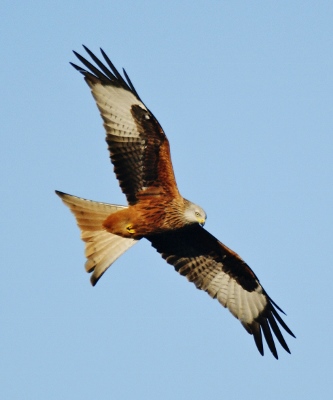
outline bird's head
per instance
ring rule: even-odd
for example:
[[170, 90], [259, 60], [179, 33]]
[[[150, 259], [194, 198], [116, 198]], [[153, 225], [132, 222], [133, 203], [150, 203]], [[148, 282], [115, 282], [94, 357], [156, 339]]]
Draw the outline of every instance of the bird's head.
[[201, 225], [202, 226], [204, 226], [207, 216], [204, 210], [199, 206], [195, 204], [188, 201], [186, 201], [186, 205], [184, 214], [186, 219], [187, 223], [197, 223]]

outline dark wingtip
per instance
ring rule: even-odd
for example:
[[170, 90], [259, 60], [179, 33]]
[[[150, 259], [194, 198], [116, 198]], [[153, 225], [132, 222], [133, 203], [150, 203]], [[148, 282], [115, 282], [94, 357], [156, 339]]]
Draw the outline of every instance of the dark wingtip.
[[265, 291], [265, 294], [269, 300], [273, 305], [274, 306], [282, 313], [285, 315], [287, 315], [272, 299]]
[[71, 65], [78, 71], [82, 74], [85, 75], [86, 73], [86, 71], [81, 67], [71, 62], [70, 61], [70, 65]]
[[109, 58], [102, 48], [100, 48], [101, 53], [107, 65], [107, 66], [100, 60], [94, 54], [88, 47], [82, 44], [83, 47], [93, 61], [97, 66], [97, 67], [87, 60], [77, 52], [73, 50], [73, 52], [76, 57], [87, 69], [87, 70], [71, 62], [69, 63], [86, 78], [88, 84], [96, 82], [95, 80], [96, 78], [100, 81], [105, 84], [118, 85], [122, 86], [126, 90], [131, 91], [138, 99], [138, 100], [142, 101], [139, 96], [133, 84], [127, 74], [124, 70], [125, 79], [119, 72]]
[[140, 101], [142, 101], [136, 90], [127, 73], [125, 69], [123, 67], [123, 73], [128, 83], [128, 84], [132, 91]]
[[55, 189], [55, 193], [60, 197], [62, 197], [66, 195], [66, 193], [56, 190]]
[[75, 56], [78, 58], [80, 57], [79, 53], [78, 53], [74, 50], [72, 50]]
[[98, 277], [95, 276], [94, 273], [93, 273], [90, 278], [91, 285], [94, 287], [96, 285], [100, 278], [103, 274]]
[[257, 321], [255, 321], [249, 326], [250, 330], [248, 332], [253, 335], [254, 340], [257, 348], [259, 352], [263, 357], [264, 355], [264, 349], [263, 345], [262, 336], [260, 325]]
[[103, 56], [103, 57], [107, 55], [106, 54], [104, 50], [100, 47], [100, 50]]
[[[296, 338], [296, 336], [294, 334], [282, 319], [273, 306], [272, 307], [271, 311], [273, 315], [284, 329], [289, 334], [293, 337]], [[274, 305], [276, 304], [274, 303], [273, 303]]]

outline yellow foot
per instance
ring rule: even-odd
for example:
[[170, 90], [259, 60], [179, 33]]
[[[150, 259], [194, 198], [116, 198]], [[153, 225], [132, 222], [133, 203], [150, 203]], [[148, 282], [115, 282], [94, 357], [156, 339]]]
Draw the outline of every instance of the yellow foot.
[[133, 234], [135, 234], [135, 229], [133, 229], [132, 225], [128, 225], [126, 228], [128, 232], [128, 233]]

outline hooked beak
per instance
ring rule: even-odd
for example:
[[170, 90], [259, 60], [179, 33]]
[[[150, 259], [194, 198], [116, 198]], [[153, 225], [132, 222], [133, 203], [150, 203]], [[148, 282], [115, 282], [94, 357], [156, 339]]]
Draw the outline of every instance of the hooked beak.
[[199, 219], [198, 221], [201, 226], [203, 227], [204, 226], [206, 221], [204, 220], [206, 219]]

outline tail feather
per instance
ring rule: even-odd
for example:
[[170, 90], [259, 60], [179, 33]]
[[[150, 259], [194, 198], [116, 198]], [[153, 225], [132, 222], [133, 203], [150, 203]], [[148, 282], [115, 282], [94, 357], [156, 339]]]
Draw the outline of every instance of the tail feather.
[[127, 207], [125, 206], [115, 205], [88, 200], [56, 191], [56, 194], [61, 198], [65, 205], [69, 207], [76, 219], [81, 232], [81, 238], [85, 243], [85, 255], [87, 259], [85, 266], [86, 272], [93, 272], [90, 279], [94, 286], [104, 273], [112, 264], [119, 257], [137, 242], [137, 240], [125, 238], [107, 232], [103, 227], [103, 223], [109, 215]]
[[105, 235], [105, 237], [102, 236], [100, 232], [99, 235], [99, 239], [97, 243], [91, 240], [86, 242], [85, 251], [85, 256], [88, 258], [96, 252], [102, 251], [102, 250], [109, 245], [109, 235]]

